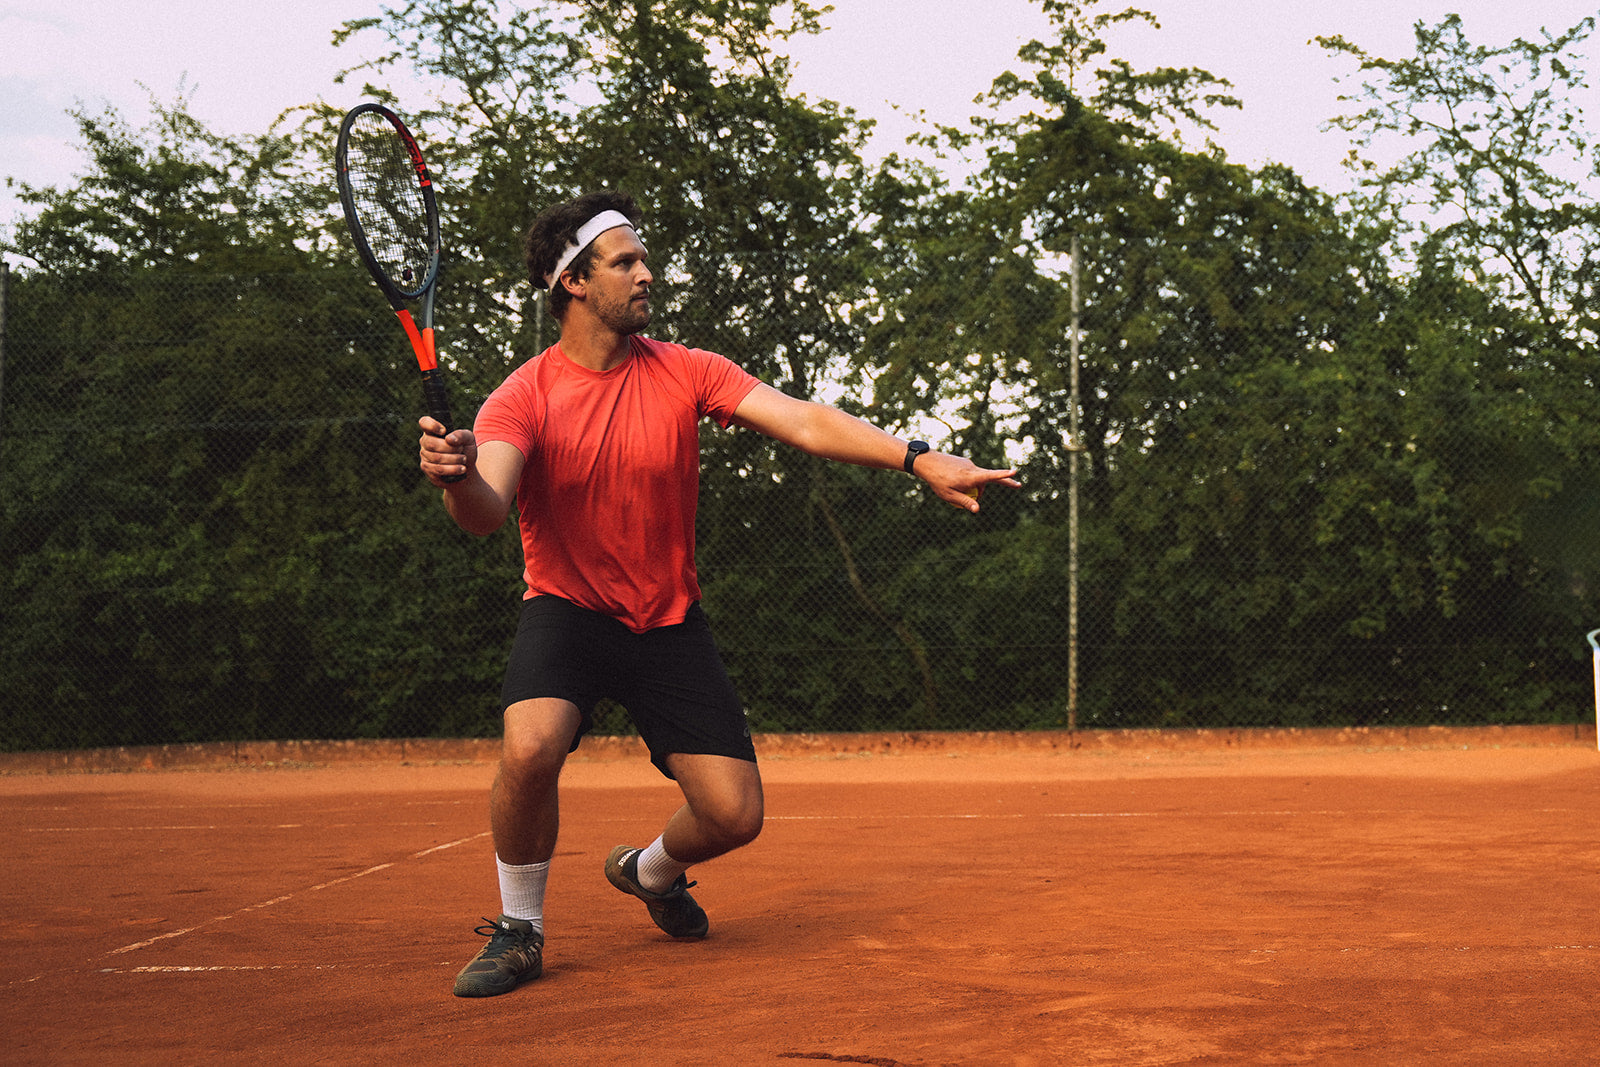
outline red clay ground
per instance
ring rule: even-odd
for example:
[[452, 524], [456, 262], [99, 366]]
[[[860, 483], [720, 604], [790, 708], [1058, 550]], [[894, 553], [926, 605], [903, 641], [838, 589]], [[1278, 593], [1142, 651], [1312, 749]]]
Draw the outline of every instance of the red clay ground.
[[0, 1056], [7, 1064], [262, 1062], [897, 1064], [1591, 1063], [1600, 1033], [1600, 759], [1592, 734], [1474, 732], [1242, 742], [1240, 737], [798, 740], [763, 745], [769, 824], [754, 846], [694, 871], [713, 932], [700, 944], [669, 941], [600, 872], [614, 843], [645, 843], [677, 801], [674, 789], [623, 744], [568, 765], [562, 841], [550, 883], [546, 977], [504, 997], [475, 1002], [450, 996], [452, 977], [481, 943], [471, 927], [498, 910], [484, 804], [492, 762], [402, 762], [379, 745], [368, 761], [106, 773], [16, 773], [27, 761], [0, 762], [0, 908]]

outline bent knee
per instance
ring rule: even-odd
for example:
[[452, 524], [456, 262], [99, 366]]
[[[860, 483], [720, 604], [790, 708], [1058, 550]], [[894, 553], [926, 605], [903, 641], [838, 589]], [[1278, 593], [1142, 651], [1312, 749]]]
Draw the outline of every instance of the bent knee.
[[712, 834], [727, 848], [736, 848], [752, 843], [759, 835], [764, 825], [764, 813], [762, 803], [756, 801], [712, 813], [710, 818], [702, 818], [702, 826]]
[[498, 773], [500, 779], [520, 788], [553, 786], [559, 778], [568, 753], [568, 745], [542, 742], [532, 738], [523, 738], [514, 743], [508, 738], [502, 747]]

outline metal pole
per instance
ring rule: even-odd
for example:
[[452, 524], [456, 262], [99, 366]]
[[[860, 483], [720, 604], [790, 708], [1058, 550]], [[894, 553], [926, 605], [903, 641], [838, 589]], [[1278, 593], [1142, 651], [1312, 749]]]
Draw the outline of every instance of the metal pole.
[[1069, 448], [1070, 472], [1069, 507], [1069, 588], [1068, 729], [1076, 731], [1078, 722], [1078, 659], [1079, 497], [1079, 461], [1081, 448], [1079, 419], [1080, 271], [1079, 239], [1075, 233], [1071, 245], [1070, 297], [1071, 301]]
[[530, 302], [535, 323], [535, 343], [533, 352], [528, 354], [530, 357], [538, 354], [544, 350], [543, 340], [545, 311], [544, 306], [545, 294], [536, 288], [533, 292]]
[[3, 435], [4, 422], [3, 417], [4, 375], [6, 348], [6, 316], [8, 300], [9, 274], [9, 267], [5, 259], [0, 259], [0, 435]]

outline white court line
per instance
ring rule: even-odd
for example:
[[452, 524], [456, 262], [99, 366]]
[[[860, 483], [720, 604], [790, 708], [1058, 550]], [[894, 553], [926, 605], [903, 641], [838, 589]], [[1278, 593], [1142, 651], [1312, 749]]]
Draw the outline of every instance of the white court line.
[[[1388, 816], [1430, 814], [1448, 816], [1452, 813], [1419, 809], [1312, 809], [1308, 810], [1235, 810], [1212, 812], [1181, 810], [1153, 811], [1007, 813], [910, 813], [866, 815], [766, 815], [766, 821], [841, 821], [867, 819], [890, 820], [986, 820], [1137, 818], [1307, 817]], [[118, 833], [144, 831], [199, 831], [234, 830], [238, 828], [212, 825], [172, 825], [162, 826], [26, 827], [24, 833]], [[1568, 808], [1527, 809], [1523, 814], [1536, 815], [1594, 814], [1591, 810]], [[481, 833], [416, 854], [415, 858], [485, 836]], [[599, 818], [590, 821], [609, 823], [629, 823], [637, 821], [634, 816]], [[366, 827], [371, 823], [317, 824], [318, 829]], [[305, 824], [277, 824], [263, 829], [288, 830], [304, 828]], [[438, 826], [435, 822], [385, 823], [389, 826]]]
[[278, 970], [285, 969], [285, 965], [216, 965], [202, 966], [154, 965], [142, 965], [129, 968], [102, 968], [99, 973], [119, 973], [128, 974], [161, 973], [231, 972], [240, 971], [244, 972]]
[[[1281, 817], [1285, 818], [1326, 817], [1336, 818], [1418, 816], [1457, 819], [1456, 813], [1429, 809], [1297, 809], [1293, 810], [1163, 811], [1054, 812], [1028, 813], [900, 813], [809, 815], [765, 815], [765, 822], [806, 821], [881, 821], [944, 820], [957, 821], [1055, 819], [1151, 819], [1166, 818], [1190, 820], [1196, 819]], [[1591, 808], [1558, 808], [1528, 809], [1517, 813], [1524, 815], [1559, 815], [1592, 817], [1595, 813]], [[587, 820], [591, 823], [637, 823], [637, 816], [597, 817]], [[583, 818], [581, 814], [572, 817], [573, 821]]]
[[[1432, 943], [1381, 944], [1377, 943], [1339, 946], [1308, 945], [1260, 947], [1189, 945], [1191, 950], [1218, 958], [1240, 956], [1308, 957], [1328, 954], [1414, 957], [1466, 953], [1498, 955], [1534, 953], [1588, 953], [1600, 951], [1600, 944], [1509, 945], [1503, 944], [1462, 944], [1447, 942]], [[132, 975], [283, 971], [327, 971], [358, 966], [363, 970], [400, 966], [396, 963], [364, 963], [358, 964], [303, 963], [264, 965], [146, 965], [99, 968], [95, 973], [103, 975]], [[1149, 955], [1160, 951], [1148, 948], [1129, 947], [1109, 950], [1112, 955], [1122, 957]], [[1093, 949], [1090, 954], [1105, 955], [1108, 950]], [[455, 967], [455, 962], [445, 961], [439, 966]]]
[[[138, 950], [168, 939], [184, 936], [197, 930], [290, 900], [298, 894], [318, 891], [355, 880], [394, 867], [394, 862], [372, 866], [364, 870], [244, 907], [234, 912], [213, 918], [183, 929], [164, 933], [142, 941], [111, 950], [104, 954], [103, 958]], [[490, 830], [426, 849], [412, 854], [408, 859], [417, 859], [489, 836]]]
[[[239, 827], [210, 824], [180, 825], [171, 825], [27, 827], [22, 830], [26, 833], [74, 833], [85, 832], [108, 833], [171, 831], [237, 831]], [[341, 823], [318, 823], [316, 829], [341, 829], [355, 827], [370, 827], [370, 822]], [[385, 827], [436, 827], [438, 822], [385, 822]], [[280, 830], [304, 828], [306, 824], [273, 824], [259, 829]]]
[[374, 963], [364, 961], [359, 964], [333, 964], [325, 963], [257, 965], [139, 965], [131, 967], [102, 967], [95, 973], [128, 975], [139, 974], [165, 974], [227, 972], [248, 972], [302, 970], [320, 971], [351, 968], [357, 966], [363, 970], [399, 966], [398, 962]]
[[1168, 817], [1189, 818], [1384, 815], [1418, 814], [1413, 810], [1379, 809], [1364, 809], [1359, 811], [1339, 810], [1282, 810], [1209, 812], [1169, 811], [1008, 813], [889, 814], [825, 815], [767, 815], [765, 821], [955, 820], [1089, 819], [1154, 818]]
[[487, 836], [493, 831], [485, 831], [451, 842], [432, 847], [413, 854], [410, 858], [415, 859], [423, 857], [433, 853], [446, 850]]
[[163, 831], [215, 831], [223, 828], [216, 825], [148, 825], [146, 826], [123, 826], [117, 827], [103, 826], [81, 827], [24, 827], [24, 833], [69, 833], [84, 832], [109, 833]]

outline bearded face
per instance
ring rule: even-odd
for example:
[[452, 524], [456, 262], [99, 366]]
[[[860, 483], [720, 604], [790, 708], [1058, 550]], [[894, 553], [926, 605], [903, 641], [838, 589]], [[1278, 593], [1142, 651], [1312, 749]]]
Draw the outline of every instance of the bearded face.
[[604, 326], [620, 335], [631, 335], [644, 329], [652, 318], [648, 290], [654, 278], [645, 262], [647, 252], [635, 231], [628, 227], [618, 227], [601, 235], [595, 242], [595, 264], [588, 277], [588, 299], [594, 314]]

